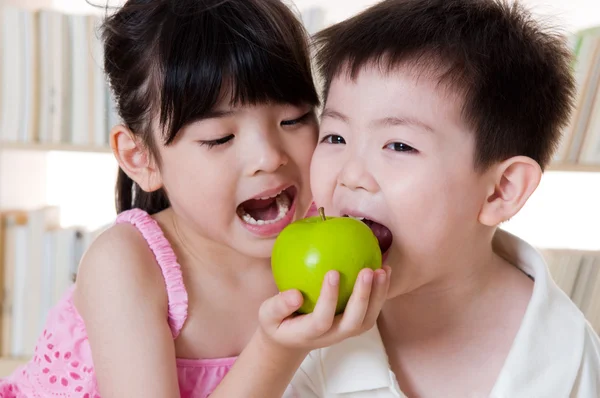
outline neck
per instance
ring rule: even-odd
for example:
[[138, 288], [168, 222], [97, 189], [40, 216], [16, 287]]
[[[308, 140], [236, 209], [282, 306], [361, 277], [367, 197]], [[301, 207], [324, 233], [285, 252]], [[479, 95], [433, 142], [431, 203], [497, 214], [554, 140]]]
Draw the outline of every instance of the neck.
[[491, 251], [491, 243], [480, 245], [484, 249], [471, 251], [469, 257], [459, 256], [438, 256], [445, 259], [461, 258], [461, 261], [447, 261], [443, 263], [436, 263], [433, 267], [449, 271], [438, 278], [422, 285], [410, 291], [389, 299], [383, 308], [379, 321], [379, 326], [383, 335], [387, 335], [398, 342], [409, 343], [439, 338], [440, 333], [447, 334], [465, 327], [469, 325], [473, 318], [479, 316], [486, 297], [491, 292], [497, 276], [508, 263]]
[[172, 210], [168, 208], [159, 220], [164, 231], [176, 252], [181, 265], [185, 268], [190, 279], [195, 279], [194, 274], [199, 274], [199, 278], [210, 278], [218, 280], [228, 285], [243, 289], [243, 286], [248, 286], [255, 290], [262, 287], [266, 293], [275, 293], [269, 258], [254, 258], [239, 252], [224, 244], [208, 239], [200, 234], [177, 216]]

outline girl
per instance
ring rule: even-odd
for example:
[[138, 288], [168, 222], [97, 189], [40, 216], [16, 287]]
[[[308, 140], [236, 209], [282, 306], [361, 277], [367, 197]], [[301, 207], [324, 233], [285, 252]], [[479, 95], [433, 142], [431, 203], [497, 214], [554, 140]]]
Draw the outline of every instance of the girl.
[[[317, 139], [317, 126], [313, 111], [318, 101], [311, 74], [304, 31], [289, 9], [277, 0], [130, 0], [104, 23], [105, 68], [124, 124], [112, 129], [110, 143], [120, 167], [116, 192], [118, 215], [115, 225], [100, 236], [91, 246], [81, 262], [77, 284], [50, 314], [32, 361], [0, 384], [0, 397], [200, 397], [281, 397], [292, 375], [309, 350], [359, 333], [371, 327], [386, 295], [388, 275], [365, 270], [344, 316], [334, 318], [339, 275], [331, 272], [314, 314], [289, 318], [300, 306], [303, 298], [296, 290], [277, 295], [268, 260], [276, 236], [286, 225], [306, 214], [312, 202], [309, 186], [309, 164]], [[233, 366], [232, 371], [215, 392], [217, 386]]]

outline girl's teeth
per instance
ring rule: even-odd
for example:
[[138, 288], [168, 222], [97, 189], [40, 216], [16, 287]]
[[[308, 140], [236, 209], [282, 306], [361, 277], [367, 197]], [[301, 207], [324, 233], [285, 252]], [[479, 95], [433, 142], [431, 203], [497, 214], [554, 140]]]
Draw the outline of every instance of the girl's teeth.
[[272, 196], [266, 197], [261, 197], [257, 199], [261, 200], [266, 200], [278, 197], [279, 196], [280, 196], [283, 191], [280, 192]]
[[278, 194], [275, 201], [278, 207], [278, 214], [276, 218], [272, 220], [256, 220], [249, 214], [242, 210], [241, 218], [245, 222], [252, 225], [266, 225], [273, 224], [279, 221], [285, 217], [289, 211], [290, 205], [290, 198], [286, 195]]

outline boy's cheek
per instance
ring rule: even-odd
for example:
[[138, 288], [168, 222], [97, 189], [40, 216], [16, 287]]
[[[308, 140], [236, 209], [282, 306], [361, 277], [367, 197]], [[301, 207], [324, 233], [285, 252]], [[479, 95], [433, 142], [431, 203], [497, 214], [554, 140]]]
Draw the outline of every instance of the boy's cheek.
[[321, 156], [314, 157], [311, 165], [310, 180], [311, 189], [314, 200], [318, 206], [327, 206], [331, 201], [331, 197], [327, 197], [332, 195], [335, 188], [336, 177], [335, 170], [326, 163], [322, 161]]
[[333, 202], [333, 194], [335, 186], [331, 187], [329, 186], [328, 181], [321, 180], [320, 182], [311, 182], [311, 190], [313, 194], [314, 208], [310, 211], [314, 211], [314, 215], [318, 215], [318, 207], [324, 207], [327, 213], [331, 215], [333, 210], [331, 207]]
[[318, 208], [315, 202], [313, 202], [306, 215], [306, 218], [311, 217], [318, 216]]

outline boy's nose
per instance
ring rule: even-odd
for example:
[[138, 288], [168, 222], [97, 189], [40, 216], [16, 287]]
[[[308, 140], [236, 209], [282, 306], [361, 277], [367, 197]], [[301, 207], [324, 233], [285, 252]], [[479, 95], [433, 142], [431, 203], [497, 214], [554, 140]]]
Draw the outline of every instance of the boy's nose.
[[368, 170], [364, 162], [361, 158], [355, 157], [348, 160], [343, 166], [338, 178], [338, 184], [352, 190], [364, 190], [370, 192], [376, 192], [378, 189], [378, 184], [372, 175]]

